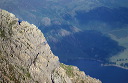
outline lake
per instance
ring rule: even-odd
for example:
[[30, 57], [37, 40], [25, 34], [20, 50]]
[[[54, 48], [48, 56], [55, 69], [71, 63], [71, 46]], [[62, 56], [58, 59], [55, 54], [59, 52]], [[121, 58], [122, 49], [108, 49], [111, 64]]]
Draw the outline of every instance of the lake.
[[128, 83], [128, 70], [117, 67], [111, 66], [101, 66], [102, 63], [97, 61], [84, 59], [78, 59], [76, 60], [68, 60], [65, 62], [64, 63], [68, 65], [74, 65], [78, 67], [79, 67], [80, 70], [85, 72], [87, 76], [88, 75], [92, 77], [96, 78], [102, 81], [102, 83]]

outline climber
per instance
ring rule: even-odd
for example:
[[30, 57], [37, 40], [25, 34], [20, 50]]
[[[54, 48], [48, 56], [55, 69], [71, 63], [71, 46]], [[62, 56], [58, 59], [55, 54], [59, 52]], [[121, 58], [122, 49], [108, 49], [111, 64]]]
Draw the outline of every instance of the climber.
[[19, 26], [22, 21], [19, 19], [19, 21], [18, 19]]

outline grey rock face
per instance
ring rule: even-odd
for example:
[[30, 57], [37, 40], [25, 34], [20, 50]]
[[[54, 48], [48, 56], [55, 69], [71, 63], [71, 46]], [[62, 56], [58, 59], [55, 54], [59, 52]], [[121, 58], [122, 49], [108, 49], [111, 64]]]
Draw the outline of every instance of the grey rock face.
[[[40, 30], [34, 25], [24, 21], [20, 22], [18, 22], [18, 18], [16, 18], [13, 14], [6, 11], [0, 9], [0, 83], [79, 83], [81, 82], [76, 82], [82, 79], [81, 83], [102, 83], [100, 81], [92, 78], [87, 77], [83, 72], [83, 75], [81, 75], [80, 71], [75, 70], [77, 69], [73, 69], [72, 73], [78, 73], [71, 77], [66, 73], [67, 69], [63, 68], [63, 65], [61, 68], [60, 63], [58, 57], [53, 54], [44, 36]], [[88, 80], [88, 78], [90, 79], [90, 78], [92, 79], [86, 82], [85, 80]]]

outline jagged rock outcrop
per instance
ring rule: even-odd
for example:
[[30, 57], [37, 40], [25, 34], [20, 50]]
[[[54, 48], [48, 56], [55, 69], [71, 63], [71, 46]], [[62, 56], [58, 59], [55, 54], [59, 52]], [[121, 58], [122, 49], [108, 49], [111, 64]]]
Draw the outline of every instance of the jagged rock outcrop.
[[70, 66], [66, 65], [60, 63], [58, 57], [53, 54], [45, 38], [40, 30], [34, 25], [24, 21], [20, 22], [19, 21], [13, 14], [6, 11], [0, 9], [0, 83], [101, 83], [100, 81], [92, 78], [88, 76], [86, 76], [84, 72], [79, 71], [77, 67]]

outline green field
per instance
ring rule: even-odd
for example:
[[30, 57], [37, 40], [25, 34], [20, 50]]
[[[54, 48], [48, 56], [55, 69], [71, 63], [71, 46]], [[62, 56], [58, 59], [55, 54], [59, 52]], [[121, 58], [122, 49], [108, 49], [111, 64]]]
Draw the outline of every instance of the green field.
[[125, 29], [114, 30], [110, 32], [109, 33], [110, 37], [114, 40], [118, 42], [119, 45], [125, 47], [126, 49], [120, 53], [110, 58], [109, 61], [110, 63], [108, 64], [114, 64], [112, 65], [120, 66], [126, 68], [128, 68], [128, 28], [123, 28]]

